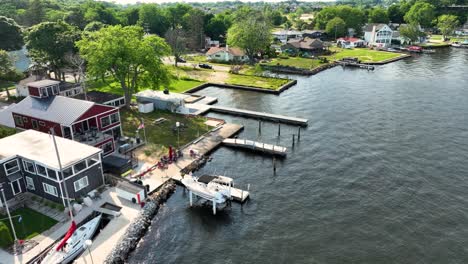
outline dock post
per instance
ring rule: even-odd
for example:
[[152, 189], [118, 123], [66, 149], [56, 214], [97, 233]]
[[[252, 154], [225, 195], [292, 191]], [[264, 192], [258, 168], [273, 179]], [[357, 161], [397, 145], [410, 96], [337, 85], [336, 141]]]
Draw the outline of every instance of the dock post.
[[240, 200], [242, 204], [243, 198], [243, 189], [241, 189], [241, 195]]
[[193, 191], [189, 191], [189, 195], [190, 207], [191, 207], [193, 203], [192, 192]]
[[258, 128], [258, 132], [260, 136], [261, 134], [261, 120], [259, 120]]
[[277, 157], [273, 156], [273, 167], [274, 175], [276, 172], [276, 158]]
[[216, 202], [214, 198], [213, 201], [213, 215], [216, 215]]
[[298, 130], [298, 136], [297, 140], [300, 141], [301, 133], [301, 128], [299, 125]]
[[295, 143], [295, 134], [293, 134], [292, 142], [292, 146], [294, 149]]
[[280, 127], [280, 123], [278, 123], [278, 137], [280, 137], [280, 131], [281, 131]]

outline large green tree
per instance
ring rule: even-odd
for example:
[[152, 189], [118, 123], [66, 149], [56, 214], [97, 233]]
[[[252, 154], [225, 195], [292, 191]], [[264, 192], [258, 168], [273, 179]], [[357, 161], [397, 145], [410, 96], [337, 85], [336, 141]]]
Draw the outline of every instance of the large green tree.
[[385, 9], [381, 7], [376, 7], [372, 9], [371, 9], [368, 16], [368, 19], [370, 23], [383, 23], [387, 24], [389, 21], [389, 17], [386, 9]]
[[347, 32], [346, 25], [345, 21], [342, 19], [338, 17], [335, 17], [335, 18], [329, 21], [326, 26], [326, 33], [330, 36], [341, 37], [345, 36]]
[[0, 15], [0, 49], [8, 51], [18, 50], [21, 49], [24, 44], [21, 27], [12, 19]]
[[431, 4], [426, 2], [416, 2], [405, 15], [404, 17], [405, 21], [411, 24], [417, 24], [423, 27], [430, 27], [435, 17], [435, 9], [434, 5]]
[[162, 85], [167, 85], [169, 82], [169, 75], [167, 69], [162, 61], [162, 57], [168, 55], [170, 51], [170, 47], [165, 43], [163, 39], [157, 36], [144, 36], [143, 28], [136, 26], [128, 26], [124, 27], [118, 25], [102, 28], [101, 30], [84, 35], [82, 40], [76, 43], [79, 49], [81, 56], [87, 61], [87, 72], [93, 76], [102, 76], [109, 73], [115, 80], [119, 82], [124, 93], [128, 107], [132, 96], [137, 90], [140, 84], [145, 84], [149, 85], [156, 90]]
[[[7, 81], [19, 81], [20, 78], [21, 80], [22, 75], [15, 70], [13, 64], [12, 60], [8, 53], [4, 50], [0, 50], [0, 81], [4, 82]], [[7, 94], [8, 99], [10, 99], [10, 95], [9, 91], [7, 87], [5, 87], [5, 90]]]
[[154, 4], [145, 4], [140, 7], [138, 24], [143, 27], [150, 33], [160, 35], [158, 36], [163, 36], [169, 28], [169, 21], [165, 13], [158, 5]]
[[438, 17], [438, 21], [437, 26], [441, 32], [444, 38], [444, 39], [448, 36], [453, 33], [456, 28], [459, 24], [459, 22], [457, 16], [451, 15], [442, 15]]
[[226, 34], [227, 31], [232, 24], [231, 16], [228, 16], [230, 15], [224, 13], [220, 13], [215, 15], [211, 18], [209, 20], [205, 25], [205, 31], [208, 36], [215, 40], [221, 40], [225, 38]]
[[425, 33], [420, 30], [419, 25], [411, 24], [407, 24], [409, 25], [401, 26], [399, 30], [400, 31], [400, 35], [411, 42], [415, 42], [419, 40], [420, 38], [425, 36]]
[[404, 14], [401, 10], [401, 6], [398, 4], [393, 4], [389, 6], [387, 10], [389, 21], [393, 23], [404, 23]]
[[320, 11], [317, 15], [315, 19], [315, 27], [318, 29], [325, 29], [329, 21], [337, 17], [341, 18], [346, 24], [346, 28], [352, 28], [358, 33], [362, 32], [362, 27], [365, 23], [367, 19], [365, 14], [362, 9], [344, 5], [334, 6], [326, 7]]
[[72, 53], [76, 51], [74, 44], [80, 37], [80, 32], [77, 28], [62, 21], [57, 22], [44, 22], [34, 26], [29, 29], [26, 35], [26, 44], [30, 56], [35, 62], [43, 64], [50, 64], [51, 69], [54, 71], [57, 78], [62, 78], [62, 69], [67, 63], [65, 57], [66, 53]]

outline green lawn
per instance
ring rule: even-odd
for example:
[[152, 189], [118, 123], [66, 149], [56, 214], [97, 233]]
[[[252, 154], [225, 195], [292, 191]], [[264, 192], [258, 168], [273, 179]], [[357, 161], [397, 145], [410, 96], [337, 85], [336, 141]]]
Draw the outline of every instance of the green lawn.
[[274, 78], [258, 76], [251, 75], [237, 74], [229, 74], [228, 80], [224, 80], [226, 84], [238, 85], [249, 86], [253, 86], [266, 89], [278, 90], [282, 86], [289, 82], [291, 80], [286, 79]]
[[15, 84], [14, 82], [6, 81], [0, 81], [0, 91], [4, 91], [5, 88], [8, 88], [10, 90], [15, 88]]
[[298, 57], [290, 57], [286, 59], [282, 58], [277, 58], [270, 61], [270, 62], [266, 63], [266, 65], [277, 66], [275, 65], [289, 66], [299, 68], [308, 69], [312, 69], [322, 65], [319, 60], [306, 58]]
[[5, 126], [0, 125], [0, 138], [2, 138], [12, 135], [16, 133], [16, 129], [7, 127]]
[[347, 57], [356, 57], [363, 62], [379, 62], [399, 57], [402, 54], [397, 53], [382, 51], [373, 50], [365, 48], [346, 49], [336, 48], [335, 47], [330, 49], [338, 53], [328, 56], [332, 60], [338, 60]]
[[[167, 111], [156, 111], [149, 113], [140, 113], [136, 110], [121, 109], [120, 111], [123, 130], [125, 135], [133, 137], [136, 135], [136, 130], [143, 118], [145, 124], [148, 143], [163, 147], [167, 147], [171, 145], [175, 147], [178, 145], [177, 132], [173, 130], [177, 121], [178, 122], [185, 124], [185, 128], [181, 128], [179, 134], [179, 142], [181, 146], [195, 139], [206, 132], [211, 128], [204, 124], [207, 119], [199, 116], [195, 117], [172, 113]], [[154, 124], [154, 121], [159, 118], [164, 118], [167, 120], [158, 124]], [[139, 130], [140, 138], [143, 138], [143, 131]]]
[[[15, 229], [18, 239], [30, 239], [49, 229], [57, 223], [57, 221], [51, 218], [33, 210], [29, 208], [20, 208], [16, 210], [11, 212]], [[1, 221], [5, 223], [10, 230], [12, 232], [9, 220], [8, 221], [7, 215], [0, 215]], [[14, 216], [19, 216], [20, 214], [22, 218], [22, 222], [18, 222], [18, 217]], [[13, 233], [11, 234], [13, 239]]]

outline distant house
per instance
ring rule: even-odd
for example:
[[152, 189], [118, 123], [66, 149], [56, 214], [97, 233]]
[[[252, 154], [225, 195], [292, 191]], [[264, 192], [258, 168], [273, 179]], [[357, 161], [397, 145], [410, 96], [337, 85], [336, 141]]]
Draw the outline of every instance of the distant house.
[[367, 24], [364, 28], [364, 39], [365, 41], [369, 46], [386, 47], [390, 46], [392, 41], [393, 35], [393, 31], [388, 25], [384, 24]]
[[35, 80], [38, 78], [35, 76], [31, 76], [21, 81], [16, 85], [16, 92], [18, 96], [25, 97], [30, 95], [45, 96], [60, 95], [70, 97], [79, 94], [83, 93], [83, 89], [80, 84], [73, 83], [54, 80], [49, 79], [39, 80]]
[[[11, 205], [20, 200], [23, 193], [30, 192], [47, 199], [66, 205], [67, 196], [64, 190], [65, 186], [71, 199], [79, 198], [104, 184], [104, 178], [101, 167], [101, 149], [67, 139], [56, 137], [57, 148], [60, 156], [60, 165], [58, 161], [52, 137], [48, 134], [32, 130], [29, 130], [0, 139], [0, 185], [4, 190], [7, 202]], [[0, 210], [4, 206], [2, 197], [0, 201]]]
[[468, 18], [466, 22], [462, 27], [458, 28], [460, 29], [455, 30], [455, 34], [458, 35], [468, 36]]
[[325, 36], [326, 34], [324, 30], [303, 30], [302, 33], [304, 38], [308, 37], [309, 38], [319, 38], [319, 39]]
[[303, 34], [301, 31], [291, 30], [277, 30], [279, 31], [274, 31], [272, 34], [274, 39], [276, 39], [283, 43], [287, 43], [289, 39], [301, 39], [303, 38]]
[[103, 149], [104, 155], [108, 155], [113, 153], [115, 149], [115, 140], [121, 136], [121, 124], [120, 120], [119, 109], [114, 107], [98, 104], [93, 102], [80, 100], [56, 95], [43, 97], [50, 92], [53, 92], [56, 86], [50, 86], [50, 89], [40, 90], [32, 93], [37, 95], [27, 97], [15, 105], [8, 108], [12, 115], [16, 128], [21, 129], [32, 129], [48, 133], [52, 127], [56, 135], [97, 147]]
[[242, 49], [235, 47], [231, 47], [228, 46], [224, 47], [211, 47], [206, 54], [208, 60], [211, 61], [234, 62], [243, 62], [248, 61], [248, 57]]
[[365, 41], [361, 39], [352, 37], [345, 37], [343, 38], [338, 38], [337, 41], [337, 45], [343, 48], [352, 48], [361, 47], [365, 47]]
[[98, 91], [89, 91], [85, 94], [83, 93], [75, 96], [72, 98], [83, 100], [94, 102], [98, 104], [106, 105], [120, 108], [124, 106], [125, 106], [126, 101], [125, 100], [125, 96], [116, 94]]
[[286, 44], [282, 46], [282, 50], [292, 53], [304, 52], [308, 53], [317, 54], [323, 52], [325, 48], [324, 43], [319, 39], [303, 38], [305, 39], [295, 39], [289, 40]]

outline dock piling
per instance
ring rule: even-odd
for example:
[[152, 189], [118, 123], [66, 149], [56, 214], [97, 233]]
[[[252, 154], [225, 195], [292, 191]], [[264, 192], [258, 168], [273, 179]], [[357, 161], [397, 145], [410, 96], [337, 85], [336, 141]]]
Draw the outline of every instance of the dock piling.
[[261, 120], [259, 120], [258, 127], [258, 134], [261, 135]]
[[276, 158], [277, 157], [273, 156], [273, 171], [275, 175], [276, 173]]
[[298, 143], [300, 141], [301, 133], [301, 128], [299, 125], [298, 130], [298, 139], [297, 137]]
[[278, 137], [280, 137], [281, 130], [280, 125], [280, 123], [278, 123]]
[[295, 143], [295, 134], [293, 134], [292, 141], [292, 146], [294, 149]]

